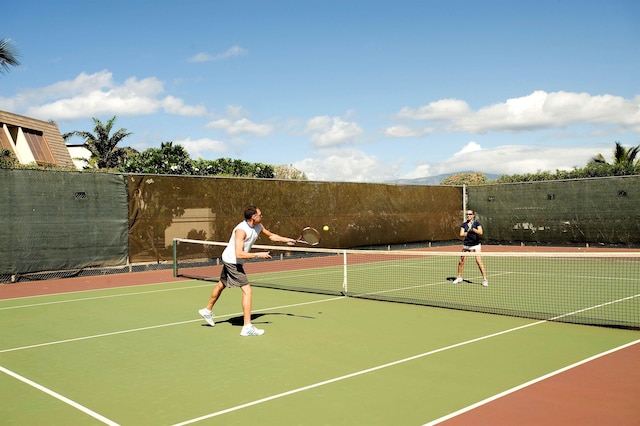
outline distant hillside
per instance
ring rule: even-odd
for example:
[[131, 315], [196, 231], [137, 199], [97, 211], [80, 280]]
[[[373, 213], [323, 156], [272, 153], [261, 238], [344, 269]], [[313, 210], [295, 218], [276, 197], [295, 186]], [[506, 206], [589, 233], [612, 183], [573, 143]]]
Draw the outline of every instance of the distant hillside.
[[[399, 179], [387, 181], [384, 183], [389, 183], [407, 185], [439, 185], [441, 181], [448, 177], [456, 174], [465, 173], [473, 173], [471, 172], [457, 172], [453, 173], [445, 174], [412, 179]], [[489, 181], [496, 180], [499, 176], [498, 174], [492, 174], [484, 173]]]

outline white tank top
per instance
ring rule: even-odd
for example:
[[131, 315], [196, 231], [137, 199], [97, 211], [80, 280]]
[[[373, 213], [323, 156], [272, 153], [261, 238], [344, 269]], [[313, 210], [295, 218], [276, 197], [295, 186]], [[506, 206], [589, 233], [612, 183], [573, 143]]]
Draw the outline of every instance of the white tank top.
[[236, 231], [241, 228], [246, 234], [244, 241], [243, 252], [249, 252], [256, 241], [262, 229], [262, 225], [258, 223], [255, 227], [251, 227], [246, 220], [237, 225], [233, 230], [228, 246], [223, 250], [222, 257], [223, 262], [234, 264], [243, 264], [245, 259], [237, 259], [236, 256], [235, 240], [236, 236]]

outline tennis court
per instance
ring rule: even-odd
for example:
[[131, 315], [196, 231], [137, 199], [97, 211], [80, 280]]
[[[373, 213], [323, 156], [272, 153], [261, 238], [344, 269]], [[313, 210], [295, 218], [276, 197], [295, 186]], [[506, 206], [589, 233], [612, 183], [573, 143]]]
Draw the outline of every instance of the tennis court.
[[[298, 285], [319, 280], [337, 291], [308, 292], [259, 287], [254, 288], [254, 323], [267, 332], [263, 337], [239, 337], [242, 321], [239, 290], [228, 289], [216, 305], [216, 327], [209, 327], [196, 313], [207, 301], [212, 285], [210, 281], [172, 277], [171, 271], [63, 279], [0, 286], [0, 320], [3, 325], [0, 347], [0, 393], [4, 396], [0, 411], [3, 424], [119, 424], [123, 425], [236, 424], [372, 425], [479, 424], [473, 413], [488, 413], [492, 424], [536, 424], [537, 416], [520, 411], [515, 396], [534, 391], [526, 400], [538, 416], [549, 413], [545, 424], [567, 424], [567, 419], [580, 424], [637, 424], [640, 412], [635, 401], [640, 383], [638, 357], [623, 357], [631, 351], [638, 355], [640, 334], [632, 328], [601, 327], [507, 315], [495, 315], [452, 306], [428, 307], [421, 300], [489, 306], [489, 302], [512, 299], [509, 309], [520, 310], [521, 295], [506, 297], [505, 290], [514, 280], [499, 281], [505, 272], [485, 258], [492, 278], [487, 289], [475, 284], [475, 264], [467, 263], [469, 282], [455, 286], [445, 278], [456, 267], [430, 264], [426, 257], [408, 256], [399, 264], [385, 258], [386, 266], [355, 261], [348, 288], [344, 289], [344, 264], [323, 265], [338, 255], [314, 258], [315, 272], [306, 266], [269, 271], [276, 261], [246, 265], [251, 280], [264, 284]], [[561, 293], [552, 293], [549, 300], [563, 298], [559, 304], [532, 305], [544, 316], [589, 311], [588, 320], [638, 321], [639, 280], [626, 274], [615, 281], [629, 284], [619, 288], [587, 293], [588, 299], [574, 300], [565, 293], [575, 282], [544, 266], [548, 282], [566, 282]], [[391, 303], [388, 294], [358, 286], [373, 280], [389, 281], [387, 272], [412, 271], [417, 263], [421, 279], [403, 286], [397, 297], [408, 303]], [[615, 376], [613, 366], [597, 367], [604, 360], [621, 360], [612, 364], [623, 369], [618, 381], [585, 395], [584, 377], [568, 377], [574, 387], [558, 385], [557, 380], [590, 367], [588, 378]], [[532, 299], [551, 288], [547, 286], [525, 296]], [[206, 266], [207, 275], [215, 276], [217, 266]], [[571, 402], [581, 394], [584, 405], [577, 407]], [[514, 266], [507, 273], [528, 274]], [[601, 276], [611, 277], [619, 264]]]

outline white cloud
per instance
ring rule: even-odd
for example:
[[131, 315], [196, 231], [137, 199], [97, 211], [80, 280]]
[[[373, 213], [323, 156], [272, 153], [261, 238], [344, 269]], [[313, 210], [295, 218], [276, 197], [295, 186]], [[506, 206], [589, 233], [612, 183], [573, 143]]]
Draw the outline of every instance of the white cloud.
[[241, 106], [237, 105], [227, 105], [226, 108], [227, 116], [233, 119], [239, 119], [249, 115], [245, 108]]
[[97, 90], [77, 97], [62, 99], [46, 104], [40, 106], [32, 107], [27, 110], [27, 115], [57, 121], [71, 120], [91, 116], [99, 116], [104, 114], [115, 115], [147, 115], [158, 111], [159, 107], [159, 103], [157, 99], [134, 95], [122, 96], [115, 91], [101, 91]]
[[181, 145], [188, 151], [191, 158], [193, 159], [214, 157], [228, 152], [228, 146], [223, 142], [205, 138], [194, 140], [189, 139], [191, 138], [185, 138], [187, 139], [173, 141], [177, 145]]
[[319, 116], [307, 120], [305, 132], [311, 134], [310, 140], [313, 145], [320, 148], [335, 147], [356, 143], [359, 136], [363, 135], [364, 131], [356, 122], [349, 122], [339, 117]]
[[451, 120], [468, 115], [471, 111], [469, 105], [464, 101], [456, 99], [445, 99], [432, 102], [425, 106], [414, 109], [407, 107], [402, 108], [397, 115], [401, 118], [406, 118], [416, 120], [431, 120], [436, 121], [447, 120]]
[[475, 141], [471, 141], [465, 145], [461, 150], [455, 153], [454, 152], [454, 157], [457, 156], [463, 156], [466, 154], [479, 151], [482, 149], [480, 145], [476, 142]]
[[404, 179], [413, 179], [425, 177], [434, 175], [431, 170], [432, 166], [426, 163], [423, 163], [418, 165], [415, 169], [403, 176]]
[[387, 127], [384, 132], [386, 136], [396, 138], [405, 138], [418, 137], [426, 135], [432, 132], [432, 129], [421, 127], [412, 127], [401, 125]]
[[382, 161], [376, 157], [358, 150], [348, 149], [327, 151], [324, 156], [320, 158], [309, 158], [293, 163], [293, 166], [299, 170], [304, 171], [310, 180], [329, 181], [368, 182], [374, 181], [378, 182], [393, 179], [399, 169], [399, 162], [390, 164]]
[[517, 98], [508, 99], [503, 102], [481, 108], [476, 112], [472, 111], [464, 101], [449, 99], [433, 102], [417, 109], [402, 108], [396, 117], [404, 119], [436, 121], [445, 121], [449, 124], [441, 130], [458, 131], [480, 134], [491, 131], [504, 132], [515, 132], [567, 127], [576, 124], [603, 124], [640, 131], [640, 96], [630, 99], [609, 95], [592, 95], [585, 93], [535, 91], [529, 95]]
[[[547, 147], [519, 145], [506, 145], [488, 149], [484, 149], [473, 140], [449, 158], [439, 163], [433, 163], [429, 169], [432, 176], [446, 173], [468, 171], [477, 171], [494, 174], [518, 174], [533, 173], [540, 171], [570, 170], [576, 167], [583, 167], [598, 153], [606, 153], [612, 149], [607, 144], [599, 147]], [[410, 173], [415, 176], [415, 172]]]
[[148, 115], [162, 111], [175, 115], [200, 116], [207, 114], [204, 106], [189, 106], [181, 99], [170, 96], [162, 97], [164, 90], [164, 83], [155, 78], [138, 79], [134, 77], [129, 78], [122, 84], [115, 82], [111, 72], [101, 71], [93, 74], [80, 73], [75, 79], [60, 82], [41, 88], [23, 90], [11, 99], [2, 99], [3, 108], [32, 117], [44, 120], [64, 121], [106, 115]]
[[112, 73], [106, 70], [105, 70], [91, 74], [81, 73], [75, 78], [76, 79], [58, 82], [43, 88], [37, 89], [38, 92], [45, 93], [52, 97], [57, 97], [70, 94], [78, 94], [93, 90], [100, 88], [110, 87], [114, 86]]
[[200, 52], [188, 59], [190, 60], [187, 61], [195, 63], [208, 62], [212, 61], [212, 55], [208, 54], [209, 53]]
[[274, 127], [267, 124], [257, 124], [245, 118], [242, 118], [237, 120], [223, 119], [212, 121], [205, 126], [209, 128], [219, 129], [223, 131], [228, 135], [234, 135], [248, 134], [256, 136], [266, 136], [270, 134], [274, 131]]
[[205, 106], [194, 106], [186, 105], [182, 99], [176, 98], [172, 96], [168, 96], [163, 99], [161, 103], [163, 108], [166, 113], [175, 115], [186, 116], [204, 116], [207, 112]]
[[223, 60], [235, 57], [245, 56], [248, 52], [248, 50], [239, 46], [235, 45], [226, 51], [218, 54], [210, 54], [205, 52], [201, 52], [189, 58], [189, 62], [199, 63]]

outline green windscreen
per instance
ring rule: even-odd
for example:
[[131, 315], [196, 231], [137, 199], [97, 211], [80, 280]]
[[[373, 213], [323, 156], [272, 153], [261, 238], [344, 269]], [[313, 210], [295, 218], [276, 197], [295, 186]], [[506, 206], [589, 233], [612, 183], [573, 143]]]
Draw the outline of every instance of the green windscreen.
[[537, 242], [556, 245], [571, 244], [614, 245], [637, 246], [640, 242], [640, 176], [622, 176], [616, 177], [555, 181], [529, 182], [475, 186], [468, 188], [468, 206], [476, 210], [485, 232], [484, 241]]
[[77, 173], [34, 170], [0, 170], [0, 221], [2, 225], [2, 236], [0, 240], [0, 271], [4, 274], [28, 273], [32, 272], [75, 269], [96, 266], [112, 266], [126, 264], [127, 259], [128, 205], [125, 179], [120, 175], [96, 173]]

